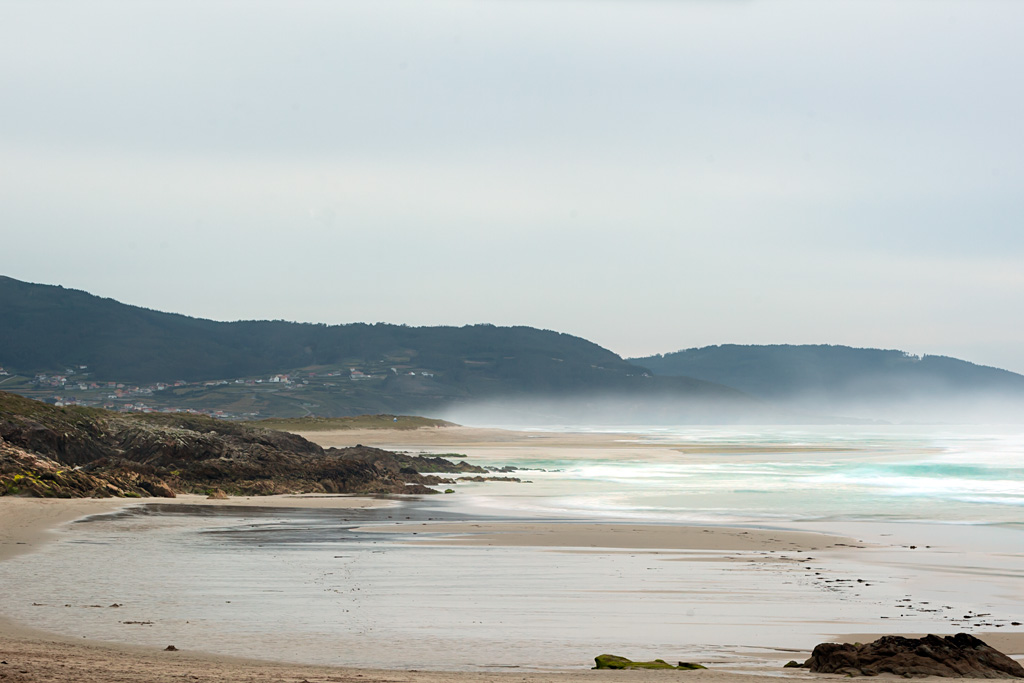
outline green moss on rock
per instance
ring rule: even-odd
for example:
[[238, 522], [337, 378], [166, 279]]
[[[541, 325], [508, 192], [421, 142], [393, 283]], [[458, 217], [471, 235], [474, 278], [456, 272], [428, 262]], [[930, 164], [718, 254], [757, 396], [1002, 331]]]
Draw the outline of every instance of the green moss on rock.
[[674, 666], [661, 659], [656, 659], [652, 661], [642, 662], [636, 662], [623, 657], [607, 654], [603, 654], [595, 657], [596, 666], [593, 669], [662, 669], [685, 670], [705, 669], [706, 667], [695, 663], [679, 662], [678, 666]]

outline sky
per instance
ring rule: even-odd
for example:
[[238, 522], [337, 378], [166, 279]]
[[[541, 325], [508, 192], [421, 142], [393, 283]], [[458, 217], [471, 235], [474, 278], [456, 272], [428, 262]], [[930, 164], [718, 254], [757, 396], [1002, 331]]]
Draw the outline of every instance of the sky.
[[0, 0], [0, 273], [31, 282], [58, 284], [150, 308], [221, 320], [528, 325], [583, 336], [627, 358], [719, 343], [831, 343], [941, 354], [1024, 372], [1024, 45], [1024, 2], [987, 0], [586, 0], [104, 1]]

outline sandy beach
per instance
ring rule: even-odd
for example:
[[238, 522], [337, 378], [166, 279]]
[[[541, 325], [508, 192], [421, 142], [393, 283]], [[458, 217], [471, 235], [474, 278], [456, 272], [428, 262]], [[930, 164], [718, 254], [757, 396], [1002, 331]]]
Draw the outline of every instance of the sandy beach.
[[[558, 553], [564, 563], [581, 554], [612, 560], [630, 558], [682, 567], [694, 585], [715, 581], [731, 563], [742, 571], [768, 572], [779, 585], [800, 583], [831, 592], [861, 588], [844, 568], [864, 569], [861, 558], [878, 556], [889, 562], [892, 553], [907, 551], [857, 533], [826, 533], [828, 524], [805, 530], [761, 529], [747, 526], [640, 524], [545, 521], [428, 521], [424, 519], [355, 525], [351, 530], [359, 535], [409, 546], [440, 546], [455, 554], [466, 548]], [[423, 681], [492, 681], [661, 680], [667, 675], [710, 681], [750, 683], [767, 675], [817, 680], [832, 677], [780, 667], [787, 659], [805, 659], [815, 642], [793, 649], [779, 648], [760, 653], [762, 664], [746, 669], [725, 663], [710, 670], [690, 672], [621, 672], [578, 670], [438, 671], [324, 667], [221, 656], [189, 648], [171, 652], [152, 645], [135, 645], [39, 631], [24, 619], [16, 623], [0, 610], [0, 679], [7, 681], [262, 681]], [[76, 519], [142, 505], [205, 506], [211, 508], [365, 511], [398, 506], [396, 500], [310, 495], [214, 499], [186, 495], [173, 500], [49, 500], [0, 497], [0, 562], [39, 550], [59, 536], [53, 531]], [[617, 434], [550, 434], [450, 428], [406, 432], [312, 433], [304, 435], [324, 445], [373, 445], [396, 449], [499, 458], [508, 449], [518, 449], [521, 462], [534, 452], [570, 457], [581, 449], [609, 458], [636, 449], [676, 451], [689, 448], [697, 456], [713, 447], [675, 442], [643, 443]], [[1007, 654], [1024, 656], [1024, 633], [1000, 622], [1000, 629], [971, 631]], [[833, 641], [864, 642], [886, 632], [866, 633], [857, 630], [836, 629]], [[897, 600], [893, 588], [878, 603]], [[671, 658], [674, 652], [657, 652], [650, 655]], [[729, 452], [728, 443], [717, 452]]]
[[754, 444], [722, 438], [710, 442], [684, 438], [672, 434], [656, 435], [642, 435], [626, 432], [599, 432], [520, 431], [497, 428], [457, 427], [433, 427], [410, 430], [329, 430], [297, 432], [302, 436], [325, 447], [344, 447], [359, 444], [393, 450], [427, 451], [437, 453], [450, 452], [471, 455], [486, 453], [497, 455], [514, 450], [518, 456], [535, 451], [540, 455], [553, 449], [559, 453], [571, 454], [577, 450], [609, 458], [639, 450], [672, 453], [726, 455], [741, 452], [745, 454], [760, 453], [769, 456], [778, 453], [808, 452], [813, 453], [839, 453], [852, 451], [856, 448], [839, 444], [824, 446], [817, 444]]
[[[13, 682], [80, 681], [85, 683], [123, 681], [162, 683], [181, 680], [274, 682], [357, 681], [389, 683], [431, 683], [443, 681], [522, 681], [537, 683], [606, 680], [639, 681], [661, 680], [665, 672], [622, 671], [524, 672], [496, 673], [401, 671], [306, 666], [196, 653], [109, 643], [52, 634], [0, 617], [0, 679]], [[476, 531], [512, 535], [500, 537], [510, 545], [534, 542], [544, 545], [576, 546], [593, 540], [607, 546], [680, 548], [684, 542], [720, 549], [762, 547], [772, 544], [776, 535], [729, 530], [724, 535], [708, 529], [631, 529], [618, 529], [610, 525], [589, 525], [574, 532], [555, 528], [516, 524], [500, 530], [441, 526], [439, 532]], [[0, 561], [32, 551], [53, 538], [52, 530], [62, 524], [87, 516], [154, 502], [119, 499], [38, 499], [4, 497], [0, 499]], [[388, 501], [354, 497], [288, 496], [211, 500], [198, 496], [184, 496], [171, 500], [159, 500], [160, 505], [257, 506], [320, 508], [362, 508], [390, 505]], [[711, 670], [686, 673], [687, 678], [728, 683], [748, 683], [761, 677]], [[789, 674], [798, 679], [826, 679], [802, 671]], [[788, 536], [783, 543], [788, 547], [798, 539]], [[630, 538], [623, 531], [638, 533]], [[481, 537], [470, 542], [485, 543]]]

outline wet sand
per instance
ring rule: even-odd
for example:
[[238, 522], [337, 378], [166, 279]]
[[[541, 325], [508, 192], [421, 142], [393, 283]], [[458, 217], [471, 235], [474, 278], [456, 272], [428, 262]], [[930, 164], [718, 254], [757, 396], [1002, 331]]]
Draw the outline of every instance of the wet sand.
[[[641, 681], [662, 680], [664, 672], [565, 671], [457, 672], [388, 671], [282, 664], [208, 654], [102, 642], [52, 634], [0, 617], [0, 676], [6, 682], [78, 681], [89, 683], [116, 681], [155, 682], [190, 680], [218, 682], [237, 681], [310, 681], [377, 681], [418, 683], [488, 681], [519, 681], [545, 683], [599, 680]], [[287, 496], [211, 500], [198, 496], [184, 496], [171, 500], [78, 499], [74, 500], [0, 498], [0, 560], [38, 548], [53, 537], [52, 528], [85, 516], [110, 512], [136, 504], [330, 508], [353, 508], [391, 505], [391, 501], [349, 497]], [[713, 529], [624, 529], [609, 525], [585, 525], [576, 530], [581, 534], [572, 542], [573, 533], [550, 525], [511, 525], [502, 529], [486, 529], [513, 544], [538, 535], [543, 543], [574, 545], [591, 538], [611, 547], [633, 548], [640, 537], [648, 545], [678, 548], [684, 545], [733, 547], [737, 544], [759, 546], [780, 533]], [[760, 676], [714, 670], [684, 673], [688, 678], [726, 683], [754, 683]], [[797, 671], [792, 677], [817, 680], [828, 677]], [[439, 525], [447, 531], [469, 525]], [[723, 534], [721, 542], [710, 542], [708, 537]]]
[[209, 499], [200, 495], [181, 495], [176, 498], [132, 499], [116, 498], [94, 499], [49, 499], [0, 496], [0, 562], [30, 551], [53, 538], [51, 530], [59, 525], [92, 515], [107, 513], [132, 505], [151, 504], [215, 506], [224, 505], [251, 507], [313, 508], [366, 508], [394, 506], [395, 502], [384, 499], [348, 496], [303, 495], [250, 497], [233, 497], [226, 500]]
[[415, 542], [422, 544], [523, 547], [538, 547], [653, 550], [774, 551], [804, 552], [857, 544], [855, 539], [818, 533], [739, 528], [661, 525], [567, 523], [535, 523], [474, 522], [470, 523], [426, 523], [385, 526], [381, 525], [357, 527], [354, 531], [368, 533], [411, 533], [425, 534]]

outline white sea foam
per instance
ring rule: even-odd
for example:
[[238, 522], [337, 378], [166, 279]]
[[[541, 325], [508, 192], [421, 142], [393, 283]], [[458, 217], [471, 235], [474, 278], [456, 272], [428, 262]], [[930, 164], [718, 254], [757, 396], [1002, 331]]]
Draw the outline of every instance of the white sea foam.
[[1014, 521], [1024, 500], [1024, 436], [1017, 432], [990, 433], [973, 428], [958, 431], [947, 428], [935, 433], [919, 428], [870, 426], [847, 428], [713, 428], [707, 427], [615, 429], [619, 443], [675, 444], [681, 442], [728, 446], [723, 453], [660, 451], [656, 457], [645, 457], [646, 450], [631, 449], [626, 460], [585, 459], [539, 463], [535, 457], [515, 465], [551, 467], [560, 471], [530, 475], [536, 484], [528, 491], [511, 491], [479, 503], [484, 508], [560, 516], [576, 512], [599, 516], [684, 521], [715, 519], [783, 519], [802, 520], [818, 518], [881, 519], [969, 523]]

